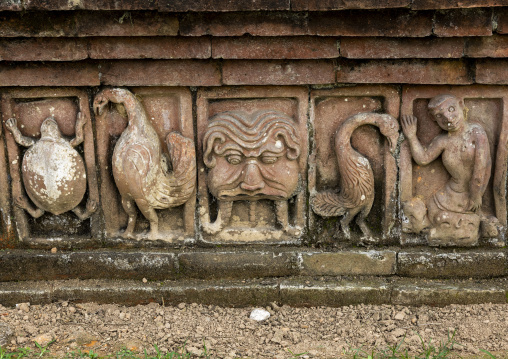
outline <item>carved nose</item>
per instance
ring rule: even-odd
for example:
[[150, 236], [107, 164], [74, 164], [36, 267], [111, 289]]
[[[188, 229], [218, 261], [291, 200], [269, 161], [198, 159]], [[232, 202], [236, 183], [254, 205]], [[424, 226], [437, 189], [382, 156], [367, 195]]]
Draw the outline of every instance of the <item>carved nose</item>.
[[248, 163], [245, 169], [245, 175], [241, 184], [240, 183], [240, 188], [244, 190], [250, 191], [254, 191], [262, 189], [266, 186], [265, 185], [257, 164], [253, 163]]

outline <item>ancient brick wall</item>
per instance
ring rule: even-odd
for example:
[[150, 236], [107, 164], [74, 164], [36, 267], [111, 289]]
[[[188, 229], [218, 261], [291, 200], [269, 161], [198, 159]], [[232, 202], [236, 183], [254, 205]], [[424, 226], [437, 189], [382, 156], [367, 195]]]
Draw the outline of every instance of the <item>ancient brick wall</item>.
[[[506, 302], [507, 255], [504, 247], [507, 228], [506, 187], [508, 159], [508, 61], [508, 1], [363, 0], [355, 1], [264, 0], [260, 1], [80, 0], [0, 0], [0, 86], [2, 129], [0, 152], [0, 208], [1, 212], [0, 301], [11, 303], [27, 298], [39, 302], [71, 297], [86, 300], [140, 302], [167, 296], [172, 300], [225, 301], [235, 305], [276, 300], [293, 304], [401, 303], [406, 304], [489, 301]], [[13, 300], [13, 281], [54, 280], [40, 291], [19, 287]], [[142, 279], [171, 282], [160, 288], [138, 282]], [[218, 283], [225, 286], [228, 299], [216, 293]], [[138, 301], [125, 299], [130, 290], [141, 295]], [[112, 293], [103, 297], [99, 286]]]

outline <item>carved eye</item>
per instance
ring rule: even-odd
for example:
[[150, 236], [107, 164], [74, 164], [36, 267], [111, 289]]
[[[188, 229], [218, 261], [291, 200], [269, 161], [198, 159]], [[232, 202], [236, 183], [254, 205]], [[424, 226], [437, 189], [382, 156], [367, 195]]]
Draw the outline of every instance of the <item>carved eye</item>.
[[228, 155], [226, 158], [229, 163], [233, 165], [237, 165], [241, 163], [242, 159], [240, 155], [232, 154], [233, 155]]
[[448, 108], [449, 113], [450, 112], [454, 112], [455, 111], [455, 107], [451, 106]]
[[262, 162], [266, 164], [271, 164], [275, 163], [278, 159], [278, 157], [266, 155], [264, 156], [262, 156]]

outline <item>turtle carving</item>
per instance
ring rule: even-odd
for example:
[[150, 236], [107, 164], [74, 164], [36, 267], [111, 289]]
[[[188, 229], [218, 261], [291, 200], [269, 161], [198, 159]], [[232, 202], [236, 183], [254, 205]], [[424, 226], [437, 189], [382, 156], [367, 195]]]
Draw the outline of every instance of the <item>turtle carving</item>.
[[97, 202], [89, 198], [85, 208], [79, 207], [87, 188], [87, 179], [85, 165], [81, 156], [75, 148], [84, 141], [83, 127], [88, 120], [79, 112], [75, 127], [76, 137], [68, 142], [62, 135], [54, 117], [47, 117], [42, 123], [40, 130], [41, 136], [39, 140], [22, 135], [17, 126], [16, 118], [11, 118], [6, 121], [5, 126], [12, 134], [17, 144], [28, 148], [24, 154], [21, 169], [22, 177], [25, 190], [35, 207], [35, 209], [23, 194], [14, 199], [16, 206], [26, 210], [33, 218], [38, 218], [48, 211], [56, 216], [71, 210], [79, 219], [84, 220], [97, 210]]

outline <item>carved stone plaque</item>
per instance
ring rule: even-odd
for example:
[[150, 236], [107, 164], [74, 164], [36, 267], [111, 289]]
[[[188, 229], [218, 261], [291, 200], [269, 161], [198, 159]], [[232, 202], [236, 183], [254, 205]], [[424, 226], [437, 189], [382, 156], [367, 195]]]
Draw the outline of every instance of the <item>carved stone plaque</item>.
[[465, 247], [486, 244], [497, 246], [504, 245], [504, 232], [506, 228], [506, 175], [508, 156], [508, 131], [506, 120], [508, 91], [501, 87], [472, 86], [468, 87], [422, 87], [406, 87], [403, 92], [402, 114], [401, 120], [406, 140], [402, 143], [400, 156], [401, 174], [401, 192], [402, 244], [428, 244], [432, 246], [454, 246]]
[[199, 206], [201, 235], [204, 241], [216, 243], [270, 243], [299, 242], [305, 226], [305, 175], [307, 155], [307, 91], [302, 88], [263, 88], [245, 87], [202, 90], [198, 92], [197, 106], [198, 110], [198, 152]]
[[10, 91], [3, 96], [2, 105], [4, 132], [7, 144], [8, 157], [12, 182], [11, 193], [17, 231], [20, 239], [32, 245], [53, 245], [58, 242], [76, 245], [91, 238], [97, 238], [97, 216], [93, 215], [99, 206], [99, 195], [97, 183], [93, 134], [87, 93], [82, 91], [73, 89], [31, 89]]
[[311, 92], [311, 108], [310, 115], [314, 130], [314, 146], [309, 161], [309, 189], [313, 211], [310, 218], [310, 233], [314, 233], [316, 242], [329, 242], [333, 239], [366, 244], [375, 243], [391, 243], [396, 241], [396, 194], [397, 166], [394, 153], [397, 145], [398, 131], [399, 95], [395, 88], [388, 86], [358, 86], [328, 90], [315, 90]]
[[182, 88], [107, 88], [98, 93], [93, 100], [97, 118], [97, 131], [98, 155], [101, 173], [101, 182], [102, 208], [104, 213], [106, 240], [115, 243], [135, 245], [149, 241], [154, 245], [169, 243], [181, 244], [194, 241], [194, 220], [195, 206], [196, 166], [191, 96], [190, 91]]

